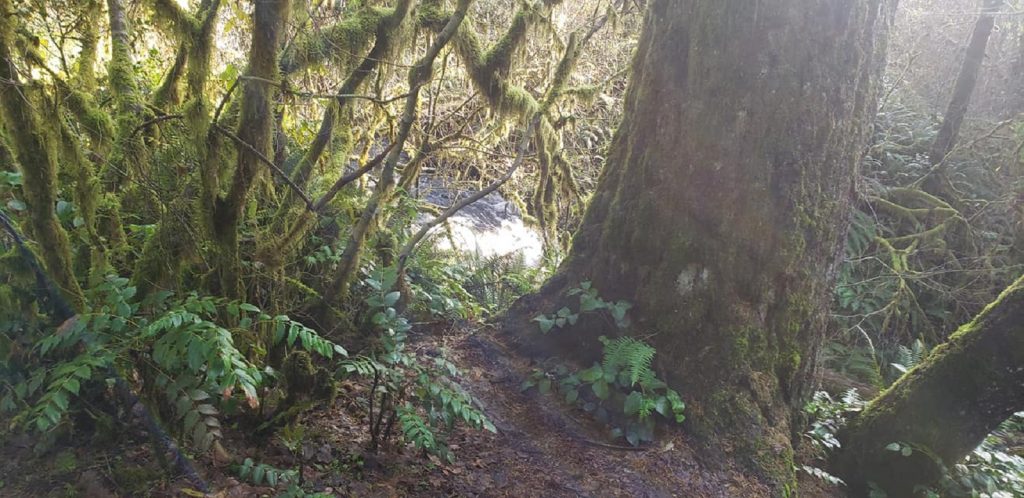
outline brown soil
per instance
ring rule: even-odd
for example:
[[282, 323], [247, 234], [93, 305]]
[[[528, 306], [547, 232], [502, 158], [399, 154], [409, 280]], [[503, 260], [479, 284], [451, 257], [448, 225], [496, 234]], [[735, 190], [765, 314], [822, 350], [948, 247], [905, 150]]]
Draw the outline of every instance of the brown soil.
[[[478, 406], [498, 428], [497, 434], [458, 428], [446, 438], [457, 459], [451, 464], [423, 456], [411, 448], [386, 447], [375, 455], [367, 454], [366, 407], [361, 400], [368, 387], [360, 382], [345, 382], [333, 406], [314, 409], [299, 418], [305, 430], [305, 488], [337, 496], [626, 497], [767, 497], [767, 488], [735, 467], [723, 453], [699, 446], [679, 428], [662, 429], [655, 444], [637, 449], [605, 437], [607, 430], [552, 393], [541, 395], [534, 389], [523, 392], [519, 386], [539, 365], [511, 353], [492, 333], [463, 331], [446, 334], [439, 331], [413, 339], [409, 346], [424, 354], [435, 355], [443, 350], [462, 372], [461, 384], [478, 402]], [[185, 496], [191, 487], [182, 477], [168, 477], [155, 462], [143, 431], [136, 425], [128, 429], [117, 444], [104, 446], [70, 438], [44, 456], [34, 456], [28, 438], [7, 437], [0, 452], [0, 496]], [[297, 461], [274, 436], [258, 442], [227, 426], [225, 444], [236, 462], [247, 457], [280, 468], [292, 468]], [[210, 457], [201, 457], [194, 463], [218, 496], [274, 496], [285, 488], [257, 487], [241, 482], [229, 465], [217, 465]], [[801, 479], [801, 496], [831, 496], [834, 492], [812, 479]]]

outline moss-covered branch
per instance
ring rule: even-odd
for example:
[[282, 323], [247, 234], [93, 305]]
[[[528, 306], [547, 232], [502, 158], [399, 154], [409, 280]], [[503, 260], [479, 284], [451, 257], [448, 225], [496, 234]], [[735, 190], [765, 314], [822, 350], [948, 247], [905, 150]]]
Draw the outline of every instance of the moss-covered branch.
[[394, 172], [416, 117], [420, 90], [431, 80], [434, 61], [439, 53], [455, 35], [464, 19], [471, 0], [459, 0], [455, 9], [444, 27], [437, 35], [425, 53], [409, 71], [408, 76], [409, 90], [400, 120], [398, 132], [394, 140], [394, 147], [387, 156], [378, 183], [359, 220], [353, 228], [340, 260], [334, 280], [324, 293], [326, 304], [331, 305], [340, 297], [345, 297], [360, 263], [363, 247], [379, 209], [389, 201], [395, 185]]
[[[80, 37], [80, 49], [76, 65], [77, 87], [84, 92], [94, 92], [97, 87], [95, 68], [97, 60], [97, 54], [99, 34], [99, 26], [95, 16], [84, 16], [82, 20], [82, 27]], [[100, 0], [87, 0], [86, 5], [87, 12], [98, 12], [100, 8]]]
[[[348, 134], [350, 125], [342, 120], [353, 103], [351, 96], [357, 93], [367, 79], [377, 68], [382, 60], [392, 52], [400, 41], [401, 27], [411, 8], [412, 0], [401, 0], [377, 22], [374, 45], [356, 68], [348, 75], [339, 88], [333, 102], [325, 109], [318, 132], [292, 172], [291, 181], [300, 188], [306, 186], [313, 168], [333, 142], [340, 147], [332, 152], [334, 156], [346, 157], [352, 141]], [[294, 221], [289, 215], [297, 197], [290, 190], [284, 194], [280, 208], [273, 218], [269, 232], [273, 240], [264, 243], [259, 253], [273, 256], [273, 261], [283, 261], [285, 256], [312, 224], [312, 216], [308, 213], [301, 213]], [[287, 237], [280, 237], [280, 233], [288, 233]]]
[[174, 0], [152, 0], [151, 4], [155, 14], [156, 24], [171, 34], [173, 39], [178, 40], [189, 40], [194, 37], [200, 28], [200, 22], [193, 16], [183, 8]]
[[368, 7], [354, 12], [344, 20], [326, 28], [304, 31], [286, 48], [281, 57], [281, 72], [287, 75], [309, 67], [329, 62], [344, 63], [353, 59], [367, 47], [372, 40], [382, 32], [390, 34], [397, 25], [395, 21], [401, 22], [408, 10], [411, 2], [402, 1], [392, 9], [376, 7]]
[[142, 106], [139, 97], [139, 90], [132, 59], [132, 51], [127, 16], [122, 0], [107, 0], [110, 30], [111, 58], [108, 68], [108, 78], [116, 100], [119, 114], [126, 114], [140, 111]]
[[7, 125], [7, 131], [11, 147], [23, 174], [23, 191], [29, 208], [29, 222], [49, 273], [60, 288], [62, 293], [76, 310], [82, 310], [86, 301], [73, 272], [68, 236], [58, 222], [54, 209], [57, 198], [57, 159], [52, 137], [47, 132], [24, 92], [15, 69], [12, 48], [15, 16], [11, 14], [14, 10], [9, 0], [0, 0], [0, 114]]
[[244, 205], [259, 168], [260, 155], [270, 155], [274, 112], [272, 106], [273, 86], [258, 80], [276, 81], [279, 75], [278, 54], [286, 18], [289, 12], [290, 2], [286, 0], [278, 2], [257, 2], [254, 14], [253, 35], [246, 74], [253, 77], [242, 82], [241, 115], [236, 136], [251, 147], [240, 147], [237, 154], [237, 160], [228, 193], [215, 201], [211, 222], [211, 234], [216, 246], [217, 271], [219, 275], [220, 291], [224, 296], [235, 299], [243, 298], [241, 267], [238, 252], [238, 231]]
[[571, 36], [541, 103], [525, 89], [511, 83], [509, 78], [512, 56], [525, 42], [529, 28], [543, 22], [551, 7], [558, 4], [560, 0], [548, 0], [539, 3], [523, 3], [515, 14], [509, 28], [492, 46], [485, 50], [471, 23], [464, 23], [455, 39], [455, 47], [476, 89], [484, 95], [496, 113], [524, 119], [540, 111], [544, 116], [536, 131], [535, 145], [538, 149], [539, 175], [537, 185], [530, 200], [529, 210], [540, 225], [547, 245], [553, 244], [557, 213], [555, 202], [556, 193], [560, 190], [578, 196], [578, 189], [570, 167], [561, 149], [561, 136], [546, 114], [568, 84], [568, 79], [585, 43], [605, 22], [605, 18], [600, 18], [586, 35], [575, 33]]
[[292, 179], [296, 184], [303, 186], [307, 183], [311, 170], [335, 135], [335, 130], [338, 125], [347, 126], [338, 122], [352, 101], [350, 96], [357, 93], [370, 74], [378, 67], [380, 63], [397, 45], [399, 30], [411, 7], [411, 0], [400, 0], [393, 9], [373, 24], [376, 28], [374, 45], [362, 61], [346, 78], [338, 90], [335, 102], [326, 109], [317, 134], [293, 172]]
[[[200, 168], [197, 188], [190, 188], [161, 211], [155, 234], [148, 239], [136, 264], [131, 280], [141, 296], [160, 286], [175, 283], [180, 276], [178, 272], [189, 256], [195, 252], [197, 240], [192, 234], [196, 210], [192, 206], [195, 189], [200, 192], [199, 219], [206, 221], [206, 227], [212, 227], [211, 219], [220, 190], [220, 178], [226, 153], [223, 147], [223, 136], [212, 128], [211, 106], [206, 94], [206, 87], [210, 72], [210, 64], [217, 17], [221, 4], [221, 0], [203, 0], [193, 18], [199, 20], [189, 39], [181, 40], [178, 56], [186, 49], [186, 101], [183, 112], [190, 140], [187, 146], [192, 149]], [[177, 58], [155, 99], [155, 103], [160, 102], [166, 86], [173, 83], [179, 62]], [[170, 97], [166, 97], [171, 105]]]
[[171, 66], [168, 70], [161, 84], [154, 93], [153, 102], [155, 107], [160, 108], [175, 107], [180, 104], [182, 100], [181, 89], [181, 81], [185, 74], [185, 69], [188, 58], [189, 48], [187, 44], [182, 44], [176, 51], [175, 59]]
[[115, 148], [102, 173], [101, 178], [108, 191], [118, 191], [128, 177], [130, 170], [146, 170], [146, 148], [142, 138], [134, 133], [136, 126], [150, 116], [142, 100], [132, 58], [132, 51], [128, 21], [123, 0], [107, 0], [110, 35], [111, 56], [108, 66], [108, 80], [114, 97], [115, 105], [114, 121], [116, 128]]
[[[943, 468], [951, 467], [976, 447], [993, 430], [1013, 413], [1024, 408], [1024, 327], [1024, 278], [1020, 278], [975, 318], [952, 335], [947, 343], [940, 345], [921, 363], [912, 369], [871, 403], [840, 435], [842, 446], [834, 461], [836, 469], [856, 493], [865, 494], [869, 482], [873, 482], [891, 496], [913, 496], [915, 485], [929, 485], [942, 475]], [[913, 451], [908, 457], [886, 448], [892, 443], [909, 446]]]

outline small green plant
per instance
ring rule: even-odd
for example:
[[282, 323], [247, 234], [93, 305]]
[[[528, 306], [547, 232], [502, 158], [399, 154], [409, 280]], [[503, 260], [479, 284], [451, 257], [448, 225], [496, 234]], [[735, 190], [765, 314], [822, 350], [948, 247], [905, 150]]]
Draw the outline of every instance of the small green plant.
[[342, 361], [338, 372], [339, 376], [357, 376], [370, 379], [371, 384], [367, 401], [370, 450], [375, 452], [391, 439], [397, 422], [399, 431], [406, 442], [425, 452], [452, 461], [455, 457], [444, 442], [442, 431], [449, 431], [458, 423], [494, 432], [495, 428], [482, 412], [474, 408], [472, 398], [458, 387], [456, 380], [461, 374], [454, 365], [442, 357], [423, 359], [406, 347], [407, 334], [412, 325], [393, 308], [400, 298], [399, 291], [392, 291], [397, 280], [394, 268], [381, 268], [374, 271], [364, 283], [374, 292], [364, 300], [372, 314], [371, 321], [380, 333], [380, 346], [378, 352]]
[[897, 345], [897, 361], [889, 364], [901, 375], [907, 373], [910, 369], [920, 363], [928, 353], [928, 349], [920, 339], [916, 339], [909, 347], [902, 345]]
[[296, 470], [298, 480], [296, 484], [301, 488], [303, 484], [304, 469], [306, 464], [303, 448], [306, 436], [305, 428], [297, 423], [293, 423], [284, 427], [279, 433], [278, 437], [281, 442], [291, 454], [293, 459], [299, 464]]
[[[865, 403], [860, 397], [856, 389], [849, 389], [837, 400], [823, 390], [814, 393], [811, 400], [804, 406], [804, 412], [810, 420], [810, 429], [803, 434], [810, 441], [814, 457], [819, 460], [824, 460], [829, 452], [840, 448], [840, 443], [836, 436], [839, 430], [846, 424], [849, 414], [858, 412], [864, 407]], [[818, 467], [807, 465], [801, 465], [799, 469], [812, 476], [835, 486], [846, 485], [841, 479]]]
[[567, 307], [561, 308], [552, 315], [539, 315], [532, 320], [537, 322], [541, 332], [545, 334], [551, 331], [555, 327], [562, 328], [568, 325], [575, 325], [580, 314], [607, 310], [617, 326], [621, 329], [629, 328], [629, 322], [626, 314], [633, 304], [621, 300], [613, 302], [606, 301], [599, 296], [597, 291], [589, 281], [584, 281], [578, 287], [568, 291], [568, 296], [579, 295], [579, 313], [574, 313]]
[[1018, 412], [1002, 424], [963, 460], [948, 470], [938, 484], [936, 489], [926, 491], [926, 496], [935, 497], [1007, 498], [1024, 496], [1024, 459], [1014, 447], [1017, 446], [1024, 428], [1024, 412]]
[[818, 391], [813, 394], [812, 398], [804, 407], [804, 411], [810, 420], [810, 429], [804, 433], [805, 438], [809, 439], [819, 458], [823, 458], [828, 452], [841, 447], [836, 435], [846, 423], [849, 414], [859, 412], [865, 404], [855, 389], [849, 389], [837, 401], [825, 391]]
[[298, 471], [291, 469], [285, 470], [261, 463], [255, 463], [251, 458], [247, 458], [236, 469], [237, 474], [240, 478], [257, 486], [264, 485], [276, 486], [280, 483], [289, 482], [295, 482], [298, 478]]
[[[651, 366], [657, 350], [644, 341], [630, 336], [624, 336], [612, 339], [601, 335], [603, 351], [602, 361], [582, 371], [571, 373], [564, 367], [556, 369], [557, 386], [567, 402], [577, 404], [603, 422], [611, 422], [609, 408], [624, 416], [623, 427], [613, 426], [610, 433], [614, 438], [623, 437], [634, 446], [654, 440], [655, 414], [668, 421], [682, 423], [685, 419], [685, 405], [678, 393], [657, 377]], [[590, 282], [584, 282], [578, 287], [570, 290], [568, 295], [579, 295], [579, 313], [574, 313], [565, 306], [552, 315], [540, 315], [534, 318], [542, 333], [548, 333], [555, 327], [561, 328], [576, 324], [580, 314], [606, 310], [619, 329], [627, 329], [630, 325], [627, 313], [632, 305], [625, 301], [610, 302], [602, 299]], [[545, 373], [538, 371], [521, 385], [521, 389], [525, 390], [536, 386], [541, 393], [549, 392], [555, 383]]]
[[[125, 278], [110, 276], [86, 293], [89, 299], [87, 309], [63, 323], [55, 332], [44, 335], [37, 340], [24, 370], [9, 376], [15, 382], [5, 381], [6, 393], [0, 400], [0, 411], [13, 412], [11, 427], [31, 428], [44, 433], [58, 426], [72, 408], [71, 400], [81, 394], [87, 384], [114, 386], [116, 377], [141, 379], [144, 396], [172, 426], [182, 441], [204, 451], [222, 436], [219, 416], [225, 408], [248, 407], [253, 410], [259, 406], [258, 390], [274, 374], [253, 361], [260, 356], [243, 354], [236, 344], [236, 330], [272, 330], [270, 342], [303, 349], [328, 359], [348, 354], [343, 348], [321, 337], [313, 330], [284, 316], [270, 317], [253, 305], [191, 294], [174, 301], [170, 292], [155, 293], [143, 302], [135, 299], [135, 290]], [[220, 324], [223, 319], [235, 324], [232, 329]], [[247, 347], [257, 346], [254, 339]]]

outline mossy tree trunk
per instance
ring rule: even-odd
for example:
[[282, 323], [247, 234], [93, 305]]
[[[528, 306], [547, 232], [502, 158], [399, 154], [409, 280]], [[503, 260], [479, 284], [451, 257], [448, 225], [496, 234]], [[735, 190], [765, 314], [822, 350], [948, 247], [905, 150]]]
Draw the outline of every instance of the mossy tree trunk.
[[867, 141], [892, 4], [881, 0], [772, 0], [765, 2], [722, 2], [718, 0], [655, 0], [650, 3], [635, 59], [623, 120], [614, 139], [602, 177], [569, 254], [558, 274], [535, 296], [523, 299], [510, 311], [508, 326], [524, 349], [598, 352], [600, 327], [582, 327], [541, 340], [528, 318], [561, 306], [563, 291], [589, 279], [605, 298], [632, 301], [633, 332], [651, 341], [658, 350], [655, 366], [687, 399], [691, 428], [711, 445], [727, 448], [785, 495], [794, 481], [789, 418], [806, 394], [843, 240], [858, 162]]
[[[954, 147], [962, 123], [965, 116], [984, 61], [987, 44], [994, 27], [994, 13], [1002, 4], [1004, 0], [982, 0], [982, 11], [976, 22], [966, 49], [961, 69], [954, 86], [948, 107], [939, 130], [929, 152], [930, 161], [934, 164], [940, 164]], [[938, 173], [944, 172], [940, 167]]]
[[[195, 190], [201, 191], [199, 212], [208, 215], [213, 212], [220, 186], [219, 182], [222, 136], [211, 129], [211, 107], [206, 91], [210, 70], [217, 16], [222, 4], [221, 0], [203, 0], [196, 11], [191, 14], [181, 9], [172, 1], [156, 1], [158, 25], [167, 26], [171, 37], [181, 44], [173, 66], [154, 96], [154, 104], [158, 106], [188, 97], [182, 109], [192, 141], [188, 146], [193, 149], [203, 172], [195, 179], [201, 185], [189, 187], [161, 212], [154, 235], [147, 240], [135, 265], [132, 280], [140, 297], [156, 289], [176, 286], [181, 269], [199, 247], [191, 226], [194, 219]], [[177, 80], [183, 77], [179, 61], [183, 52], [186, 57], [186, 95], [180, 95], [170, 88], [178, 86]]]
[[255, 1], [253, 35], [246, 74], [248, 78], [241, 83], [242, 92], [241, 113], [237, 135], [247, 146], [239, 147], [236, 166], [227, 194], [214, 202], [212, 213], [212, 235], [216, 248], [217, 268], [222, 295], [234, 299], [243, 298], [241, 267], [238, 251], [239, 226], [250, 188], [260, 168], [260, 154], [264, 157], [271, 155], [274, 116], [272, 105], [272, 87], [268, 82], [275, 82], [278, 78], [278, 54], [287, 15], [290, 10], [289, 0]]
[[85, 301], [84, 296], [74, 274], [68, 235], [58, 221], [55, 211], [57, 197], [58, 165], [53, 133], [45, 129], [41, 116], [32, 108], [41, 103], [30, 101], [33, 89], [22, 85], [13, 60], [15, 24], [14, 8], [9, 0], [0, 0], [0, 116], [9, 140], [11, 159], [17, 162], [23, 175], [23, 191], [28, 207], [28, 218], [32, 233], [37, 243], [47, 270], [60, 289], [63, 295], [77, 311], [83, 310]]
[[[855, 493], [865, 493], [869, 482], [873, 482], [890, 496], [912, 496], [915, 485], [930, 485], [941, 476], [942, 466], [950, 467], [979, 445], [987, 435], [1015, 412], [1024, 408], [1024, 276], [1007, 289], [972, 321], [963, 326], [924, 360], [873, 401], [840, 435], [842, 447], [835, 460], [837, 470]], [[893, 443], [909, 446], [912, 452], [908, 457], [886, 448]]]

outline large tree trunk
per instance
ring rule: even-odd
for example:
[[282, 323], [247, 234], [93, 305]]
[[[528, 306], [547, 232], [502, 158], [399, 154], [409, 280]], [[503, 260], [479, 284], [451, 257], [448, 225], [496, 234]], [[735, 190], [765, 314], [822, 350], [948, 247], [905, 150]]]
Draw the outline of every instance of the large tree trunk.
[[654, 0], [650, 5], [638, 48], [623, 121], [612, 144], [607, 165], [568, 258], [555, 278], [537, 295], [521, 300], [510, 313], [509, 328], [524, 347], [560, 346], [567, 351], [594, 350], [599, 326], [546, 335], [556, 344], [540, 344], [536, 330], [518, 319], [553, 310], [564, 290], [590, 279], [603, 297], [632, 301], [635, 334], [646, 336], [657, 348], [656, 366], [685, 397], [690, 428], [721, 448], [731, 448], [782, 493], [793, 479], [790, 416], [805, 394], [819, 343], [850, 204], [854, 178], [875, 108], [877, 82], [892, 5], [882, 0], [772, 0], [757, 2], [723, 2], [719, 0]]
[[[1024, 276], [1013, 284], [973, 320], [959, 329], [948, 342], [936, 348], [927, 358], [871, 403], [839, 436], [843, 446], [834, 464], [854, 492], [864, 493], [868, 482], [873, 482], [890, 496], [911, 496], [915, 485], [934, 483], [941, 475], [940, 463], [949, 468], [979, 445], [987, 435], [1015, 412], [1024, 408]], [[911, 447], [912, 452], [908, 457], [886, 448], [893, 443]]]

